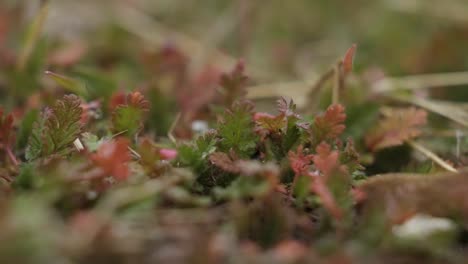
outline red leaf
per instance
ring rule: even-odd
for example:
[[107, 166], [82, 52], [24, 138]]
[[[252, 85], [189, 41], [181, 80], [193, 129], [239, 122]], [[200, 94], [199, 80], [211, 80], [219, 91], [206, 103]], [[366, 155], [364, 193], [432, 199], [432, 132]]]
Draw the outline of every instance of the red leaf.
[[126, 97], [124, 92], [120, 91], [113, 94], [112, 95], [110, 99], [109, 105], [109, 109], [112, 111], [116, 109], [119, 105], [124, 105], [126, 102]]
[[322, 174], [314, 173], [308, 173], [309, 176], [313, 178], [311, 185], [311, 190], [320, 197], [322, 203], [326, 210], [329, 211], [332, 216], [337, 219], [341, 219], [343, 215], [343, 211], [338, 205], [334, 196], [330, 190], [328, 185], [330, 184], [330, 178], [336, 170], [340, 169], [339, 160], [339, 152], [335, 150], [331, 150], [330, 145], [325, 142], [321, 142], [316, 148], [317, 155], [313, 155], [313, 162], [317, 170], [319, 170]]
[[96, 153], [92, 153], [90, 157], [94, 164], [103, 170], [104, 174], [114, 176], [118, 180], [124, 180], [128, 177], [129, 173], [128, 162], [132, 159], [129, 150], [128, 151], [129, 142], [126, 138], [119, 138], [109, 141], [102, 143]]
[[144, 111], [148, 111], [150, 106], [150, 105], [149, 101], [147, 101], [141, 92], [138, 91], [132, 92], [127, 95], [126, 96], [124, 92], [120, 91], [113, 94], [110, 100], [109, 106], [110, 110], [114, 110], [118, 107], [127, 105], [128, 106], [132, 106], [136, 108], [140, 109]]
[[345, 108], [340, 104], [335, 104], [328, 107], [328, 108], [324, 114], [315, 118], [312, 134], [316, 137], [315, 139], [318, 143], [324, 140], [331, 139], [338, 137], [344, 131], [345, 127], [344, 123], [346, 119]]
[[297, 148], [296, 152], [290, 151], [288, 153], [288, 158], [292, 169], [295, 173], [297, 175], [302, 175], [306, 174], [314, 156], [309, 154], [310, 155], [305, 155], [303, 150], [303, 146], [301, 145]]
[[313, 178], [313, 182], [311, 184], [311, 190], [320, 197], [320, 199], [322, 203], [326, 210], [330, 212], [330, 213], [334, 218], [338, 220], [342, 218], [343, 213], [339, 206], [337, 204], [335, 199], [327, 186], [325, 177], [316, 174], [310, 173], [308, 174]]
[[134, 91], [136, 92], [129, 93], [127, 96], [126, 101], [127, 105], [132, 106], [136, 108], [140, 109], [144, 111], [148, 111], [150, 107], [150, 104], [139, 91]]
[[343, 59], [343, 66], [344, 74], [347, 74], [351, 72], [352, 71], [354, 58], [356, 52], [357, 46], [356, 44], [353, 44], [346, 52]]
[[366, 146], [373, 151], [393, 146], [401, 145], [405, 141], [416, 137], [421, 134], [420, 126], [426, 124], [427, 111], [414, 108], [407, 108], [405, 109], [393, 109], [388, 112], [386, 117], [378, 123], [376, 127], [365, 137]]
[[315, 167], [319, 170], [327, 177], [331, 175], [334, 170], [338, 167], [338, 163], [339, 153], [338, 151], [332, 151], [330, 145], [324, 142], [321, 142], [316, 148], [317, 155], [313, 155], [313, 160]]

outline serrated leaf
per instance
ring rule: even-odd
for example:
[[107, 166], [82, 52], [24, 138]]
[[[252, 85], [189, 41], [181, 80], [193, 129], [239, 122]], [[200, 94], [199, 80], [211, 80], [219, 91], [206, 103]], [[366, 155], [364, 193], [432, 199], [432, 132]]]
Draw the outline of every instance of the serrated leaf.
[[324, 142], [321, 142], [316, 148], [316, 155], [313, 155], [313, 162], [316, 168], [320, 171], [327, 177], [331, 175], [333, 171], [337, 168], [338, 164], [339, 153], [335, 150], [331, 150], [331, 149], [330, 145]]
[[283, 115], [282, 114], [275, 116], [265, 113], [255, 113], [254, 117], [252, 118], [256, 121], [255, 122], [259, 129], [266, 130], [272, 132], [276, 132], [285, 127], [286, 121]]
[[62, 99], [57, 101], [53, 107], [47, 109], [43, 112], [42, 117], [34, 126], [26, 152], [26, 157], [29, 161], [40, 157], [44, 157], [53, 154], [66, 154], [68, 151], [70, 146], [79, 135], [81, 131], [81, 125], [80, 121], [82, 112], [81, 101], [76, 95], [65, 95]]
[[189, 166], [199, 173], [203, 171], [206, 167], [207, 157], [212, 153], [216, 151], [216, 144], [215, 133], [207, 132], [206, 134], [197, 138], [194, 143], [188, 144], [182, 144], [177, 148], [178, 154], [178, 162], [183, 166]]
[[233, 150], [242, 158], [249, 158], [255, 151], [258, 137], [254, 132], [254, 123], [252, 119], [252, 113], [253, 107], [251, 103], [246, 101], [243, 101], [234, 103], [233, 107], [224, 114], [222, 122], [218, 123], [217, 128], [221, 140], [219, 144], [222, 151], [227, 152]]
[[324, 114], [320, 115], [316, 117], [313, 125], [310, 130], [312, 137], [313, 142], [317, 144], [325, 140], [335, 139], [342, 134], [345, 129], [345, 125], [344, 123], [346, 119], [345, 109], [341, 104], [335, 104], [328, 107]]
[[112, 115], [112, 132], [117, 133], [122, 133], [128, 137], [132, 137], [138, 133], [142, 128], [144, 119], [144, 115], [149, 109], [149, 103], [143, 96], [140, 92], [133, 92], [127, 95], [125, 104], [119, 105], [116, 107]]
[[332, 150], [330, 145], [325, 142], [321, 142], [316, 148], [316, 155], [313, 155], [313, 163], [318, 172], [310, 173], [308, 174], [314, 179], [311, 187], [312, 191], [320, 197], [323, 205], [335, 219], [339, 220], [343, 219], [344, 214], [351, 205], [351, 199], [349, 195], [350, 187], [350, 178], [346, 167], [339, 163], [339, 152], [336, 150]]
[[295, 172], [296, 175], [305, 175], [309, 169], [310, 166], [312, 162], [314, 156], [310, 154], [305, 154], [304, 152], [303, 145], [299, 146], [295, 152], [289, 150], [288, 157], [291, 169]]
[[405, 109], [393, 109], [389, 110], [384, 118], [366, 135], [365, 140], [366, 145], [370, 150], [375, 151], [388, 147], [401, 145], [405, 141], [416, 137], [421, 134], [420, 127], [425, 124], [427, 115], [426, 111], [414, 108], [407, 108]]

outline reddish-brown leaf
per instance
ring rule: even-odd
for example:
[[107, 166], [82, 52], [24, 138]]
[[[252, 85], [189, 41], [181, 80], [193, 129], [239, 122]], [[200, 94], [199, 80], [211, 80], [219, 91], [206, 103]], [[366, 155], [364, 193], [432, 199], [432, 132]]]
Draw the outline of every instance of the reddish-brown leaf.
[[357, 49], [357, 45], [355, 44], [353, 44], [346, 52], [343, 58], [343, 66], [344, 74], [347, 74], [351, 72], [352, 71], [354, 58]]
[[421, 133], [420, 127], [426, 123], [427, 111], [414, 108], [407, 108], [405, 109], [392, 109], [387, 114], [365, 138], [366, 147], [373, 151], [393, 146], [401, 145], [405, 141], [419, 136]]
[[96, 153], [92, 153], [90, 157], [94, 164], [102, 170], [105, 175], [113, 176], [118, 180], [124, 180], [129, 176], [129, 171], [128, 162], [132, 159], [128, 147], [130, 142], [125, 138], [117, 138], [117, 139], [105, 142], [101, 144]]
[[125, 93], [121, 91], [114, 93], [111, 98], [109, 104], [109, 108], [114, 111], [117, 107], [122, 106], [131, 106], [135, 108], [140, 109], [144, 111], [148, 111], [150, 107], [150, 104], [148, 100], [146, 100], [142, 93], [138, 91], [135, 91], [125, 95]]
[[150, 107], [150, 104], [139, 91], [128, 93], [126, 101], [127, 105], [132, 106], [136, 108], [140, 109], [143, 111], [148, 111]]
[[340, 104], [335, 104], [330, 106], [329, 106], [325, 113], [315, 118], [315, 121], [312, 127], [312, 135], [314, 136], [317, 143], [324, 140], [333, 139], [341, 135], [345, 128], [344, 123], [346, 119], [345, 108]]
[[304, 154], [303, 146], [301, 145], [297, 148], [296, 152], [290, 151], [288, 153], [288, 158], [292, 169], [295, 173], [297, 175], [305, 175], [307, 172], [312, 161], [314, 156], [310, 154], [306, 155], [307, 154]]
[[283, 114], [280, 114], [276, 116], [266, 113], [256, 112], [253, 117], [256, 125], [256, 130], [259, 134], [263, 135], [277, 132], [284, 128], [286, 124], [286, 120]]
[[119, 105], [125, 105], [126, 101], [126, 97], [124, 92], [120, 91], [113, 94], [112, 95], [109, 102], [109, 109], [112, 111], [116, 109]]
[[324, 142], [321, 142], [316, 148], [317, 155], [313, 155], [313, 161], [316, 168], [323, 173], [324, 176], [329, 177], [332, 173], [338, 166], [339, 164], [338, 165], [339, 152], [335, 150], [333, 152], [331, 149], [330, 145]]

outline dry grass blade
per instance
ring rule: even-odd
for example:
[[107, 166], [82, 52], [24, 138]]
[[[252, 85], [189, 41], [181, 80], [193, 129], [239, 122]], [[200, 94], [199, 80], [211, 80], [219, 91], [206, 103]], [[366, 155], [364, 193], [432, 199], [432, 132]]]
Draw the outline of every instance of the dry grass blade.
[[455, 168], [443, 160], [434, 153], [422, 145], [418, 143], [411, 140], [407, 140], [407, 142], [410, 146], [423, 154], [432, 160], [440, 166], [448, 171], [453, 172], [459, 172]]
[[454, 72], [452, 73], [442, 73], [430, 74], [414, 75], [402, 77], [393, 77], [385, 78], [377, 82], [373, 86], [373, 90], [378, 93], [385, 93], [401, 89], [410, 90], [414, 90], [435, 87], [439, 87], [456, 86], [461, 85], [468, 84], [468, 72]]

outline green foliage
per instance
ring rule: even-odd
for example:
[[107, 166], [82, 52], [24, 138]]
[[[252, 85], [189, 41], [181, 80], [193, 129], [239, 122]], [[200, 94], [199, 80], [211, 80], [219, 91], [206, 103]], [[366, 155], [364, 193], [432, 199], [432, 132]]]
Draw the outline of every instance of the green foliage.
[[179, 165], [184, 166], [188, 166], [192, 168], [195, 172], [199, 173], [203, 173], [206, 169], [208, 156], [216, 150], [216, 141], [214, 133], [209, 133], [199, 137], [191, 144], [183, 144], [178, 147], [178, 161]]
[[58, 84], [65, 89], [70, 92], [83, 96], [87, 95], [87, 90], [86, 85], [82, 82], [78, 80], [49, 71], [44, 72]]
[[19, 127], [18, 134], [17, 142], [16, 143], [18, 148], [22, 149], [26, 147], [35, 123], [39, 117], [39, 111], [35, 109], [33, 109], [28, 112], [27, 112], [23, 118]]
[[135, 93], [131, 93], [127, 96], [125, 104], [119, 105], [116, 107], [112, 114], [112, 129], [113, 133], [119, 134], [123, 134], [131, 138], [135, 136], [142, 128], [145, 114], [149, 108], [149, 102], [144, 98], [142, 94], [138, 92], [133, 92]]
[[41, 179], [37, 177], [37, 174], [35, 174], [36, 165], [32, 163], [27, 163], [21, 166], [19, 174], [15, 179], [13, 186], [15, 189], [22, 190], [34, 189], [34, 188], [38, 187], [39, 184]]
[[81, 131], [81, 125], [80, 121], [82, 110], [80, 106], [81, 101], [76, 95], [65, 95], [62, 99], [57, 101], [53, 107], [47, 109], [43, 112], [40, 120], [36, 123], [31, 134], [26, 152], [26, 158], [29, 160], [33, 160], [42, 157], [46, 157], [53, 154], [63, 155], [69, 152], [71, 143], [78, 137]]
[[258, 136], [253, 132], [254, 124], [252, 118], [253, 105], [251, 103], [244, 101], [234, 103], [231, 109], [226, 111], [222, 118], [223, 119], [217, 126], [217, 130], [220, 138], [219, 149], [225, 152], [234, 151], [242, 158], [249, 158], [255, 153], [256, 147], [256, 141], [258, 140]]
[[120, 106], [115, 110], [113, 114], [112, 125], [112, 131], [115, 133], [123, 133], [129, 136], [135, 135], [141, 128], [141, 124], [142, 112], [140, 109], [130, 106]]

